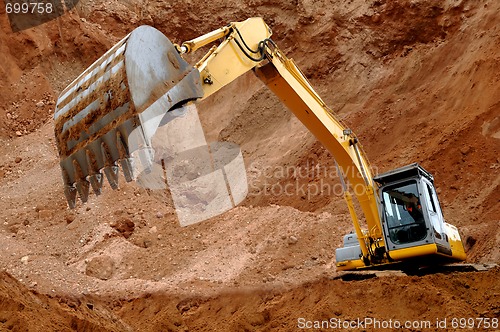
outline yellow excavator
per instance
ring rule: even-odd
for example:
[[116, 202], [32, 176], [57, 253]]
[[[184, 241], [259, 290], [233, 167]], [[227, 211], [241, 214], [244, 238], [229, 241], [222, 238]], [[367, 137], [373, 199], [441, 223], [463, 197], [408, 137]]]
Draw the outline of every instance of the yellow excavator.
[[[343, 247], [336, 249], [336, 265], [338, 270], [354, 270], [364, 268], [384, 269], [395, 263], [417, 265], [441, 264], [445, 262], [465, 260], [466, 254], [457, 228], [445, 222], [434, 185], [434, 177], [417, 163], [405, 166], [374, 177], [356, 135], [339, 121], [315, 91], [295, 63], [282, 52], [271, 38], [271, 30], [261, 18], [251, 18], [241, 22], [235, 22], [182, 44], [173, 44], [158, 30], [149, 26], [138, 27], [119, 42], [70, 84], [59, 96], [55, 116], [55, 132], [60, 158], [65, 194], [70, 208], [75, 208], [77, 194], [84, 203], [88, 199], [90, 187], [99, 196], [105, 176], [113, 189], [118, 188], [118, 170], [120, 165], [126, 181], [134, 180], [138, 162], [147, 170], [153, 162], [152, 135], [162, 121], [150, 121], [165, 116], [184, 106], [206, 98], [250, 70], [268, 87], [326, 148], [335, 160], [344, 190], [344, 194], [355, 231], [345, 236]], [[211, 44], [215, 44], [194, 65], [188, 64], [185, 55]], [[353, 194], [359, 203], [367, 226], [362, 228], [353, 200]]]

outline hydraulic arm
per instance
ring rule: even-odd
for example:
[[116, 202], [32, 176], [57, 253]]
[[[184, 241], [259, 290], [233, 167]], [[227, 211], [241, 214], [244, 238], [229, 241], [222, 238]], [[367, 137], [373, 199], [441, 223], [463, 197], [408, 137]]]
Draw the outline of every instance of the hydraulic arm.
[[293, 60], [287, 58], [270, 38], [271, 34], [270, 29], [261, 18], [252, 18], [243, 22], [233, 23], [226, 27], [182, 44], [179, 48], [182, 52], [189, 52], [213, 41], [211, 37], [224, 35], [224, 39], [218, 46], [211, 49], [196, 65], [201, 74], [202, 87], [206, 98], [247, 71], [254, 70], [257, 76], [295, 115], [329, 151], [338, 163], [340, 176], [346, 176], [361, 207], [368, 227], [368, 231], [362, 231], [354, 209], [351, 195], [349, 189], [345, 187], [345, 196], [353, 221], [357, 237], [362, 244], [361, 249], [365, 258], [370, 260], [371, 243], [383, 247], [384, 243], [380, 226], [380, 217], [378, 211], [376, 194], [370, 168], [358, 141], [354, 134], [339, 121], [315, 91]]

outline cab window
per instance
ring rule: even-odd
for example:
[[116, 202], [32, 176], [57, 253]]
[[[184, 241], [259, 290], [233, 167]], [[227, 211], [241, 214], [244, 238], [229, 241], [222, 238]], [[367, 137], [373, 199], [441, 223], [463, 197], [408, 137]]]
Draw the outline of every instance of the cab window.
[[417, 185], [417, 181], [410, 181], [384, 188], [383, 193], [383, 198], [385, 217], [391, 241], [396, 244], [404, 244], [423, 240], [427, 234]]

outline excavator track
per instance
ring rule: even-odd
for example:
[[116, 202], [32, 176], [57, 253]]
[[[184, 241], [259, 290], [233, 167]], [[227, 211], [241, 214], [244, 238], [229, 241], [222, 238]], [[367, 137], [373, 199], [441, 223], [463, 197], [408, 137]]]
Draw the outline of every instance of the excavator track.
[[390, 266], [385, 266], [385, 270], [374, 270], [366, 269], [350, 271], [342, 271], [331, 279], [335, 280], [339, 279], [345, 281], [358, 281], [375, 278], [405, 276], [420, 276], [439, 273], [444, 274], [458, 273], [475, 272], [485, 272], [498, 267], [498, 264], [492, 263], [456, 263], [454, 264], [436, 265], [421, 267], [416, 266], [412, 269], [386, 269]]

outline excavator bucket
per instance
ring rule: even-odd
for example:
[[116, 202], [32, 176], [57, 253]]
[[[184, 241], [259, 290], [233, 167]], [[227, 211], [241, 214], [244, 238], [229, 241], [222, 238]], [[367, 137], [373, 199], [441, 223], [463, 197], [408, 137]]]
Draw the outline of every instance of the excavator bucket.
[[118, 171], [120, 165], [127, 182], [135, 179], [139, 172], [147, 172], [152, 165], [154, 152], [151, 147], [151, 138], [166, 114], [190, 101], [203, 97], [199, 72], [180, 57], [175, 47], [160, 31], [148, 26], [141, 26], [133, 31], [118, 43], [73, 81], [60, 95], [57, 101], [55, 116], [55, 133], [64, 184], [64, 192], [70, 208], [75, 208], [77, 195], [86, 203], [91, 187], [96, 195], [100, 195], [105, 175], [112, 189], [118, 188]]

